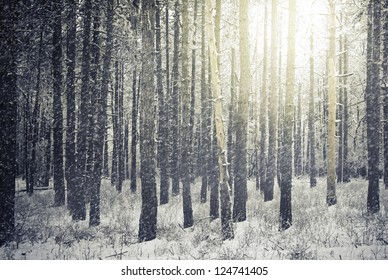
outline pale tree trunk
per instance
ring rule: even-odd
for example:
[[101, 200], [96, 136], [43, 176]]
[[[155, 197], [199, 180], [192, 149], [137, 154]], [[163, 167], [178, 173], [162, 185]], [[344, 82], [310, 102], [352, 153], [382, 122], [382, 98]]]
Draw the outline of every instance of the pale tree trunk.
[[328, 118], [327, 141], [327, 196], [326, 201], [328, 206], [331, 206], [337, 203], [336, 190], [336, 140], [335, 136], [336, 130], [336, 77], [335, 69], [336, 41], [336, 23], [335, 4], [335, 0], [329, 0], [329, 14], [328, 18], [329, 38], [328, 65]]
[[215, 35], [213, 27], [213, 21], [211, 12], [212, 10], [212, 5], [211, 0], [206, 0], [206, 14], [209, 38], [209, 45], [211, 64], [211, 77], [213, 96], [215, 100], [214, 106], [215, 118], [215, 126], [218, 149], [219, 149], [218, 159], [220, 184], [221, 212], [221, 227], [223, 240], [229, 239], [233, 239], [234, 235], [233, 230], [233, 226], [231, 218], [231, 211], [230, 190], [228, 182], [228, 167], [224, 130], [224, 124], [222, 119], [221, 84], [220, 86], [219, 70], [217, 60], [217, 49], [215, 43]]
[[280, 199], [280, 223], [279, 230], [287, 230], [292, 224], [291, 190], [292, 186], [292, 137], [294, 100], [295, 86], [295, 45], [296, 23], [296, 0], [289, 0], [289, 7], [288, 36], [287, 57], [286, 82], [285, 110], [283, 132], [283, 139], [282, 150], [283, 148], [281, 163], [281, 172]]
[[249, 44], [249, 36], [248, 27], [249, 23], [248, 14], [248, 1], [243, 1], [239, 3], [239, 28], [240, 38], [239, 42], [240, 46], [240, 92], [238, 100], [238, 112], [236, 116], [236, 143], [234, 193], [234, 197], [233, 220], [237, 222], [241, 222], [246, 220], [247, 183], [247, 138], [248, 116], [249, 103], [250, 85], [250, 67]]
[[259, 122], [260, 132], [259, 155], [259, 161], [258, 159], [259, 169], [259, 179], [256, 183], [256, 188], [263, 192], [265, 188], [266, 180], [266, 156], [267, 124], [267, 112], [268, 108], [267, 83], [267, 57], [268, 53], [267, 51], [268, 47], [267, 44], [268, 6], [267, 0], [264, 4], [265, 6], [264, 30], [263, 45], [263, 64], [262, 83], [262, 87], [260, 97], [260, 118]]
[[266, 184], [264, 190], [264, 201], [270, 201], [273, 199], [274, 183], [274, 179], [276, 172], [276, 149], [277, 127], [278, 96], [277, 87], [277, 43], [278, 22], [277, 18], [278, 0], [272, 0], [271, 44], [271, 87], [269, 99], [270, 109], [269, 107], [268, 130], [269, 137], [268, 140], [268, 160], [266, 178]]

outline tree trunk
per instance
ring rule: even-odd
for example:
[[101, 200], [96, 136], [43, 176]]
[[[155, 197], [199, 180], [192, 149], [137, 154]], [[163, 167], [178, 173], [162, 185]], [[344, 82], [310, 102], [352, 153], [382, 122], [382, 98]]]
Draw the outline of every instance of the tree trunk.
[[211, 0], [206, 0], [206, 14], [208, 29], [208, 33], [210, 36], [209, 41], [209, 45], [211, 64], [211, 76], [213, 95], [214, 99], [216, 100], [214, 105], [215, 115], [215, 126], [217, 142], [217, 146], [219, 150], [218, 157], [219, 174], [221, 183], [220, 187], [221, 205], [221, 228], [223, 240], [234, 238], [233, 227], [231, 216], [231, 212], [230, 189], [228, 183], [228, 176], [227, 157], [225, 143], [224, 126], [222, 118], [221, 88], [219, 74], [219, 70], [217, 60], [217, 54], [218, 54], [215, 43], [215, 35], [213, 27], [213, 21], [211, 12], [212, 10], [212, 5]]
[[96, 135], [94, 145], [96, 153], [95, 154], [94, 177], [95, 187], [91, 188], [90, 215], [89, 226], [96, 226], [100, 224], [100, 193], [102, 169], [102, 157], [104, 146], [104, 137], [106, 131], [107, 115], [107, 105], [108, 89], [110, 74], [111, 57], [113, 46], [113, 28], [114, 6], [114, 0], [107, 1], [106, 22], [106, 49], [103, 61], [102, 77], [101, 88], [99, 101], [97, 105], [97, 121], [95, 127], [95, 133]]
[[264, 32], [263, 43], [263, 64], [262, 83], [262, 87], [260, 97], [260, 132], [259, 155], [259, 162], [258, 160], [259, 168], [259, 180], [256, 184], [256, 189], [258, 189], [262, 192], [264, 191], [266, 182], [266, 151], [267, 129], [267, 113], [268, 107], [267, 84], [267, 52], [268, 46], [267, 42], [268, 8], [268, 4], [269, 3], [265, 2]]
[[234, 124], [234, 117], [235, 119], [234, 111], [236, 96], [236, 92], [235, 69], [235, 50], [236, 49], [232, 48], [231, 53], [232, 53], [231, 62], [231, 98], [229, 108], [229, 113], [228, 134], [228, 138], [227, 147], [228, 153], [227, 155], [229, 163], [228, 164], [228, 168], [229, 178], [228, 183], [231, 190], [232, 192], [233, 186], [233, 178], [234, 156], [234, 152], [233, 152], [235, 147], [234, 142], [235, 133]]
[[64, 181], [63, 158], [63, 119], [61, 95], [62, 95], [62, 48], [61, 44], [62, 30], [61, 14], [62, 6], [61, 1], [57, 0], [52, 4], [55, 15], [55, 18], [53, 24], [53, 30], [54, 30], [52, 39], [54, 48], [53, 49], [52, 59], [53, 71], [53, 104], [54, 120], [53, 124], [54, 134], [54, 153], [53, 157], [54, 167], [54, 188], [55, 192], [54, 203], [55, 206], [62, 206], [65, 202], [65, 188]]
[[375, 213], [379, 212], [380, 208], [379, 193], [379, 165], [380, 113], [379, 107], [380, 89], [380, 27], [381, 5], [381, 0], [376, 0], [369, 4], [368, 27], [368, 42], [367, 46], [368, 50], [367, 73], [367, 83], [365, 96], [366, 102], [367, 143], [368, 151], [368, 185], [367, 208], [368, 212]]
[[172, 104], [171, 112], [172, 114], [171, 119], [172, 141], [171, 171], [172, 183], [172, 195], [179, 195], [179, 182], [180, 178], [179, 173], [179, 115], [178, 107], [179, 109], [179, 92], [178, 94], [179, 86], [179, 45], [180, 29], [179, 25], [180, 17], [180, 0], [176, 0], [175, 3], [174, 30], [174, 44], [173, 67], [173, 81]]
[[335, 44], [336, 36], [336, 27], [335, 0], [329, 0], [329, 14], [328, 18], [329, 30], [329, 40], [328, 63], [328, 120], [327, 139], [328, 143], [327, 156], [327, 196], [326, 201], [328, 206], [331, 206], [337, 203], [336, 190], [336, 137], [335, 139], [336, 125], [335, 121], [336, 119], [336, 89], [335, 58], [336, 48]]
[[201, 175], [202, 179], [201, 186], [201, 203], [205, 203], [207, 199], [208, 178], [207, 173], [207, 165], [209, 153], [209, 146], [210, 138], [209, 129], [207, 125], [208, 105], [208, 100], [206, 80], [206, 49], [205, 36], [206, 38], [205, 29], [205, 23], [206, 25], [205, 17], [205, 13], [206, 7], [205, 1], [202, 1], [201, 36], [201, 150], [200, 150], [202, 162], [201, 169]]
[[247, 136], [248, 116], [250, 87], [250, 66], [248, 21], [248, 1], [244, 1], [239, 3], [239, 17], [240, 47], [240, 92], [238, 100], [238, 113], [236, 117], [236, 143], [235, 166], [234, 197], [233, 220], [236, 222], [241, 222], [246, 220], [247, 183]]
[[190, 175], [190, 149], [191, 145], [190, 132], [190, 90], [189, 85], [190, 83], [189, 74], [189, 22], [188, 5], [187, 1], [183, 1], [182, 4], [182, 81], [181, 86], [182, 106], [182, 130], [181, 134], [182, 138], [181, 149], [181, 167], [180, 169], [183, 186], [183, 210], [184, 216], [183, 227], [185, 228], [193, 226], [193, 220], [191, 196], [190, 185], [191, 180]]
[[266, 185], [264, 191], [264, 201], [270, 201], [273, 199], [274, 183], [274, 179], [276, 172], [276, 144], [277, 132], [276, 134], [277, 126], [278, 96], [277, 87], [277, 53], [277, 40], [278, 24], [277, 15], [278, 5], [277, 0], [272, 0], [272, 11], [271, 34], [271, 79], [270, 104], [269, 112], [268, 125], [269, 142], [268, 149], [268, 159], [266, 179]]
[[383, 30], [384, 28], [384, 34], [383, 45], [384, 45], [382, 65], [383, 67], [383, 74], [384, 80], [383, 78], [382, 84], [384, 100], [384, 179], [385, 189], [388, 189], [388, 0], [383, 1], [383, 9], [384, 13], [383, 18], [385, 18], [384, 25]]
[[112, 138], [113, 147], [112, 151], [111, 174], [111, 185], [117, 187], [118, 179], [118, 160], [119, 154], [118, 156], [119, 135], [118, 118], [119, 96], [119, 68], [118, 61], [116, 58], [115, 65], [115, 81], [114, 92], [112, 92], [112, 97], [111, 101], [112, 107], [112, 126], [113, 130], [112, 132], [113, 140]]
[[13, 233], [15, 225], [15, 190], [16, 168], [16, 159], [17, 105], [18, 94], [17, 93], [17, 67], [16, 63], [17, 53], [17, 33], [16, 29], [17, 25], [17, 17], [18, 1], [3, 1], [3, 5], [0, 11], [1, 24], [0, 33], [1, 40], [0, 41], [0, 59], [1, 63], [0, 72], [0, 93], [1, 97], [0, 102], [0, 146], [3, 150], [0, 154], [0, 246], [13, 239]]
[[75, 0], [68, 0], [68, 14], [67, 19], [68, 23], [67, 36], [67, 64], [66, 87], [66, 102], [67, 107], [66, 126], [67, 126], [66, 133], [66, 171], [67, 193], [67, 204], [71, 214], [74, 208], [74, 193], [76, 186], [76, 172], [77, 168], [76, 163], [76, 108], [75, 77], [76, 55], [76, 17], [77, 5]]
[[159, 0], [156, 0], [156, 12], [155, 16], [156, 20], [156, 63], [157, 71], [156, 69], [157, 83], [158, 107], [159, 131], [158, 140], [158, 149], [160, 168], [160, 204], [167, 204], [169, 200], [169, 180], [167, 172], [168, 164], [168, 158], [167, 143], [168, 139], [167, 128], [167, 120], [166, 116], [167, 114], [165, 104], [165, 96], [163, 90], [162, 62], [161, 41], [160, 15], [161, 11], [161, 4]]
[[142, 202], [141, 213], [139, 223], [139, 230], [138, 237], [140, 242], [156, 239], [157, 210], [156, 181], [155, 132], [155, 122], [156, 114], [155, 105], [154, 62], [155, 8], [156, 10], [154, 1], [142, 1], [142, 41], [143, 51], [142, 64], [143, 74], [141, 84], [142, 99], [141, 106], [141, 118], [142, 128], [140, 136], [141, 170], [140, 174], [142, 187], [141, 192]]
[[310, 187], [315, 187], [317, 183], [316, 177], [316, 173], [315, 142], [315, 124], [314, 99], [315, 95], [314, 70], [314, 48], [313, 33], [311, 30], [310, 37], [310, 83], [309, 106], [308, 129], [309, 149], [308, 147], [309, 159], [309, 167], [310, 183]]
[[281, 169], [282, 173], [281, 177], [280, 194], [280, 230], [287, 230], [292, 224], [291, 187], [292, 189], [292, 130], [294, 102], [295, 82], [295, 46], [296, 24], [296, 0], [289, 0], [289, 7], [288, 36], [287, 57], [286, 82], [285, 110], [283, 132], [283, 142], [282, 147], [283, 149], [281, 162]]

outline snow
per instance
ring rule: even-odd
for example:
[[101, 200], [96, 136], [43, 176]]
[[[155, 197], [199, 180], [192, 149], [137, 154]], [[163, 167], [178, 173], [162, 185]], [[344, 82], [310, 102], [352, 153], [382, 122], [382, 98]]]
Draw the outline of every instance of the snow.
[[125, 182], [122, 193], [117, 193], [107, 179], [103, 181], [101, 195], [101, 225], [94, 228], [88, 228], [88, 221], [72, 222], [66, 207], [51, 207], [53, 200], [53, 190], [35, 192], [31, 198], [24, 192], [18, 192], [16, 206], [16, 232], [14, 241], [0, 248], [0, 259], [141, 259], [326, 259], [388, 259], [388, 215], [387, 211], [388, 191], [380, 187], [381, 212], [372, 216], [366, 212], [367, 181], [355, 179], [351, 183], [337, 185], [338, 204], [330, 207], [326, 207], [326, 178], [319, 178], [317, 187], [310, 189], [309, 178], [294, 179], [292, 191], [293, 226], [285, 231], [278, 231], [279, 201], [279, 188], [275, 186], [275, 200], [264, 203], [262, 195], [255, 190], [255, 181], [248, 181], [247, 221], [234, 224], [235, 236], [234, 240], [222, 241], [220, 234], [220, 219], [209, 222], [209, 203], [200, 204], [200, 179], [192, 187], [193, 212], [195, 223], [192, 228], [182, 229], [183, 213], [181, 196], [171, 196], [169, 204], [158, 207], [157, 239], [148, 242], [137, 243], [137, 235], [141, 206], [141, 193], [132, 194], [129, 189], [129, 181]]

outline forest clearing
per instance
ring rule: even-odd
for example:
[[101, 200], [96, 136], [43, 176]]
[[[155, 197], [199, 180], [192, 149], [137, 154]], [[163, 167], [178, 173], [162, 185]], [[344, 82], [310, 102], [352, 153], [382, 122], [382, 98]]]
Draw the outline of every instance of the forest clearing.
[[293, 181], [293, 207], [294, 225], [289, 231], [278, 231], [279, 203], [279, 189], [275, 186], [275, 199], [269, 203], [264, 203], [261, 194], [256, 192], [254, 181], [248, 181], [249, 199], [247, 203], [247, 222], [234, 224], [235, 240], [223, 242], [220, 233], [220, 219], [210, 222], [209, 205], [200, 203], [200, 186], [198, 182], [192, 187], [194, 224], [192, 228], [184, 229], [182, 225], [183, 213], [176, 209], [182, 209], [181, 197], [173, 197], [170, 203], [158, 208], [157, 239], [143, 243], [137, 243], [138, 228], [141, 206], [140, 193], [131, 194], [128, 181], [124, 182], [122, 193], [112, 192], [109, 180], [103, 180], [101, 199], [101, 225], [89, 228], [88, 221], [72, 222], [65, 207], [50, 207], [54, 195], [52, 190], [38, 192], [34, 197], [30, 197], [24, 192], [17, 196], [15, 240], [10, 246], [0, 248], [0, 259], [28, 259], [53, 260], [79, 259], [83, 260], [96, 259], [180, 259], [185, 260], [222, 259], [279, 259], [310, 259], [377, 260], [388, 259], [388, 191], [382, 190], [382, 204], [380, 213], [372, 218], [365, 210], [365, 199], [367, 192], [367, 185], [365, 180], [359, 178], [338, 186], [338, 202], [336, 206], [328, 208], [325, 202], [325, 182], [323, 178], [318, 179], [317, 188], [310, 188], [308, 178], [300, 178]]

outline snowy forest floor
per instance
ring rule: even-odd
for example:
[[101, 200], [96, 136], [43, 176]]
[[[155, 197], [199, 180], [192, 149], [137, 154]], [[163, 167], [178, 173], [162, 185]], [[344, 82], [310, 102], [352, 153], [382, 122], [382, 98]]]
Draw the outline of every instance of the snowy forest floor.
[[234, 225], [235, 239], [223, 242], [220, 237], [220, 219], [209, 222], [209, 203], [200, 204], [200, 179], [192, 187], [192, 201], [195, 224], [192, 228], [182, 229], [183, 216], [181, 196], [171, 197], [169, 204], [158, 207], [157, 240], [137, 244], [137, 235], [141, 206], [140, 190], [137, 194], [130, 194], [129, 181], [125, 182], [122, 193], [117, 193], [108, 180], [103, 180], [101, 195], [101, 226], [88, 228], [88, 221], [72, 222], [66, 207], [52, 207], [54, 192], [50, 190], [37, 191], [31, 198], [24, 192], [19, 192], [16, 199], [16, 222], [15, 241], [0, 248], [0, 259], [191, 259], [388, 259], [388, 191], [380, 184], [381, 212], [372, 216], [366, 213], [367, 181], [354, 178], [350, 183], [337, 185], [338, 204], [329, 208], [326, 205], [326, 178], [319, 178], [317, 187], [310, 190], [308, 178], [294, 179], [292, 192], [293, 226], [285, 232], [278, 232], [279, 200], [279, 189], [275, 185], [275, 197], [273, 201], [264, 203], [261, 194], [255, 190], [255, 181], [248, 181], [247, 221]]

